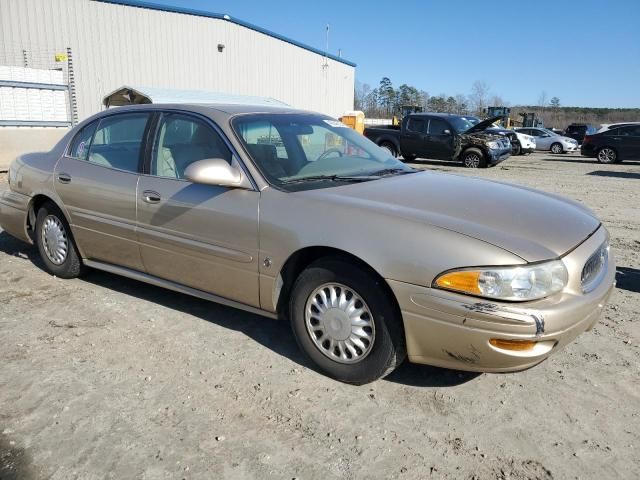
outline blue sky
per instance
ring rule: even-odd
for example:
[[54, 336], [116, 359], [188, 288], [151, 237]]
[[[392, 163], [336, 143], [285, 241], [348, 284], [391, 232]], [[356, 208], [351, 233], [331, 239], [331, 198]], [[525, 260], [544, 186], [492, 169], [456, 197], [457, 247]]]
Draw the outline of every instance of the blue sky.
[[559, 97], [562, 105], [598, 107], [640, 107], [640, 0], [521, 1], [463, 0], [355, 1], [225, 0], [150, 0], [151, 2], [223, 13], [255, 24], [315, 47], [325, 49], [325, 24], [330, 24], [330, 51], [335, 54], [340, 48], [344, 57], [358, 64], [355, 75], [358, 81], [375, 86], [383, 76], [389, 76], [396, 87], [405, 82], [431, 94], [469, 94], [474, 80], [483, 80], [489, 85], [492, 95], [498, 95], [512, 104], [536, 104], [542, 92]]

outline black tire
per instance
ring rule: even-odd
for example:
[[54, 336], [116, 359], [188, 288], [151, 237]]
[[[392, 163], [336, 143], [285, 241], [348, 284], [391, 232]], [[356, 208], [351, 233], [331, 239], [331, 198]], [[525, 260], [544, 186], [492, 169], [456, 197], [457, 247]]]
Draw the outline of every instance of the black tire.
[[389, 151], [394, 158], [397, 157], [398, 153], [395, 147], [392, 143], [388, 142], [382, 142], [379, 146]]
[[[328, 257], [316, 261], [301, 273], [294, 285], [290, 299], [290, 322], [299, 347], [325, 374], [337, 380], [351, 384], [360, 385], [374, 381], [387, 375], [402, 363], [406, 355], [404, 332], [399, 312], [383, 285], [381, 280], [372, 273], [351, 262], [337, 258]], [[367, 343], [368, 351], [358, 350], [364, 357], [353, 363], [342, 363], [329, 357], [330, 346], [325, 348], [325, 353], [315, 344], [306, 322], [306, 306], [315, 290], [328, 284], [340, 284], [350, 289], [363, 300], [370, 313], [367, 317], [373, 324], [375, 334], [371, 343]]]
[[512, 154], [513, 156], [517, 156], [522, 154], [522, 149], [520, 144], [519, 143], [515, 143], [513, 144], [512, 145]]
[[486, 158], [484, 154], [480, 149], [476, 148], [469, 148], [463, 152], [461, 157], [463, 165], [467, 168], [487, 168], [487, 163]]
[[[63, 214], [57, 206], [51, 202], [45, 202], [37, 211], [35, 232], [36, 242], [41, 258], [47, 271], [51, 274], [61, 278], [68, 279], [79, 277], [84, 273], [85, 269], [79, 255], [68, 224]], [[64, 238], [65, 252], [63, 258], [57, 257], [61, 261], [57, 262], [53, 259], [55, 253], [48, 253], [51, 249], [47, 240], [48, 236], [43, 233], [43, 229], [52, 227], [45, 227], [46, 222], [55, 226]]]
[[598, 150], [597, 155], [598, 162], [605, 164], [617, 163], [620, 161], [616, 150], [610, 147], [603, 147]]
[[405, 161], [410, 161], [408, 162], [414, 161], [417, 157], [416, 155], [406, 154], [402, 154], [402, 156]]
[[553, 143], [550, 148], [550, 151], [555, 154], [560, 154], [565, 152], [561, 143], [555, 142], [557, 143]]

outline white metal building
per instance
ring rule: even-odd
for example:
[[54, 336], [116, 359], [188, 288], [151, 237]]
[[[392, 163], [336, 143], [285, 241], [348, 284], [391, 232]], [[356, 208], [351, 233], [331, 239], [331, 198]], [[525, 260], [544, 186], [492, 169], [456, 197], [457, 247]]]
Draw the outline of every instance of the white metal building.
[[129, 0], [0, 0], [0, 65], [45, 68], [48, 61], [64, 70], [68, 78], [72, 121], [79, 120], [104, 108], [101, 103], [104, 95], [123, 85], [142, 85], [150, 87], [202, 90], [273, 98], [292, 106], [339, 116], [353, 108], [355, 64], [227, 15], [156, 5], [145, 2]]

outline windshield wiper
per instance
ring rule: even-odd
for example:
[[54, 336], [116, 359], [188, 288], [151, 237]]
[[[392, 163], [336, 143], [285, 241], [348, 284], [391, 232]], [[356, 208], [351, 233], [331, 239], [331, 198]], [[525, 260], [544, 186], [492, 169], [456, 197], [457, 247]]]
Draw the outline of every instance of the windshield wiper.
[[284, 184], [303, 183], [307, 182], [322, 181], [347, 182], [359, 182], [373, 180], [375, 180], [379, 177], [375, 176], [354, 176], [332, 175], [315, 175], [311, 176], [296, 178], [292, 178], [281, 182]]
[[396, 167], [394, 168], [389, 168], [376, 171], [369, 175], [378, 177], [382, 176], [398, 174], [405, 174], [414, 173], [419, 170], [413, 168], [409, 169], [405, 168]]

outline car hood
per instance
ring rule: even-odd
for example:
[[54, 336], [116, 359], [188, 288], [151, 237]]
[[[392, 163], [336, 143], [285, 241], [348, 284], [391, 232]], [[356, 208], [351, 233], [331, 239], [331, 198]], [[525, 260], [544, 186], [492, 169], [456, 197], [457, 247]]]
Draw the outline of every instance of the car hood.
[[535, 190], [508, 184], [455, 175], [430, 172], [420, 172], [377, 180], [297, 193], [312, 197], [314, 201], [332, 203], [337, 208], [353, 208], [360, 211], [360, 222], [380, 221], [379, 214], [400, 217], [432, 227], [443, 228], [497, 246], [518, 256], [528, 262], [543, 261], [561, 256], [582, 242], [599, 227], [600, 222], [589, 210], [576, 202]]
[[462, 133], [468, 134], [477, 132], [481, 132], [489, 128], [496, 122], [505, 116], [496, 116], [484, 120], [473, 126]]

